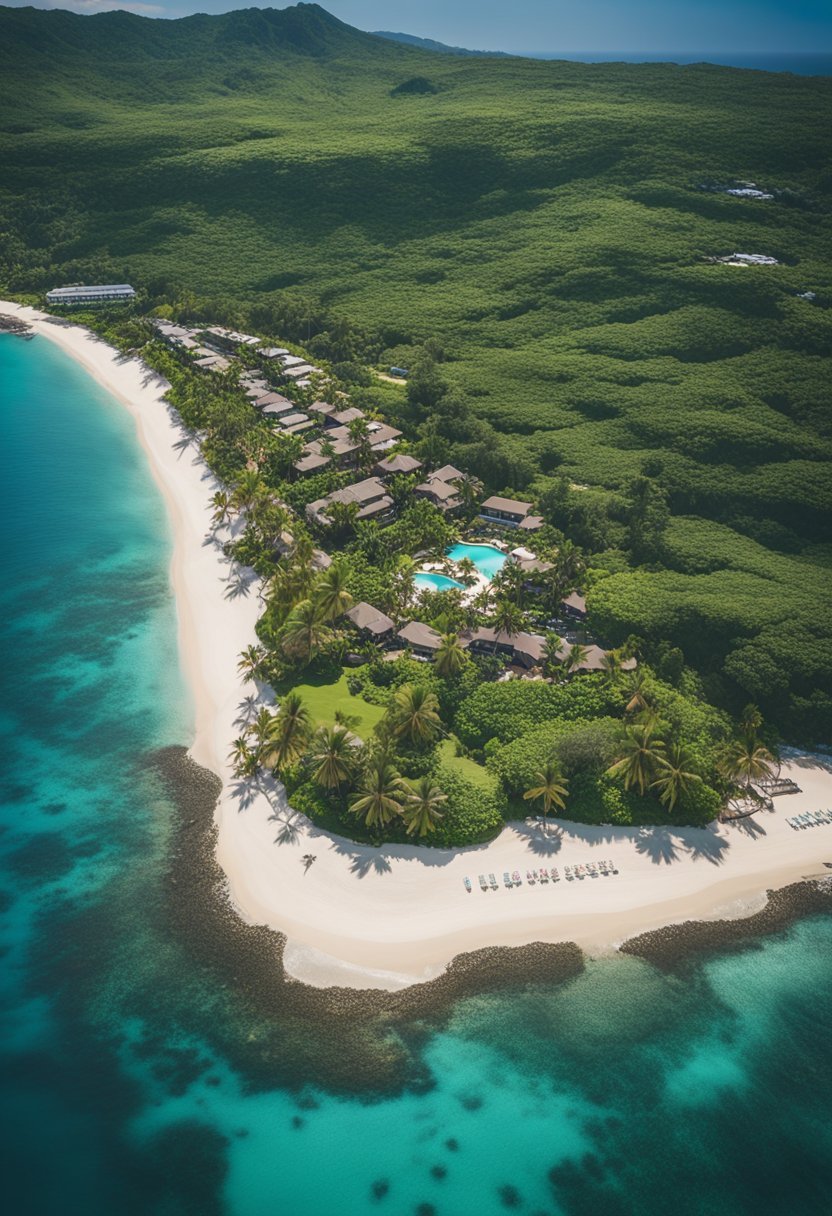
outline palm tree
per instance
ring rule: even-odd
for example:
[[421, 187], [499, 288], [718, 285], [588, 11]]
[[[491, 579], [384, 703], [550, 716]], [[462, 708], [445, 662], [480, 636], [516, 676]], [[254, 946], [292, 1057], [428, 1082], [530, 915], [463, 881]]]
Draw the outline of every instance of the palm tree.
[[587, 658], [589, 652], [586, 646], [577, 643], [571, 646], [564, 660], [563, 666], [566, 672], [571, 675], [575, 675]]
[[618, 650], [611, 650], [603, 653], [601, 660], [601, 668], [610, 684], [614, 684], [621, 670], [622, 656]]
[[545, 674], [557, 678], [563, 670], [563, 639], [553, 631], [546, 635], [543, 657], [543, 666]]
[[241, 654], [237, 666], [238, 672], [245, 677], [245, 681], [257, 679], [260, 673], [263, 660], [265, 656], [261, 647], [251, 644]]
[[211, 500], [211, 504], [213, 508], [212, 523], [216, 528], [226, 523], [230, 518], [232, 507], [232, 503], [231, 496], [225, 491], [219, 490], [214, 493]]
[[683, 796], [696, 784], [701, 784], [702, 779], [691, 767], [692, 762], [688, 751], [681, 744], [675, 743], [670, 746], [667, 756], [659, 756], [656, 761], [657, 776], [651, 783], [651, 787], [659, 792], [660, 801], [672, 812], [679, 798]]
[[314, 602], [319, 610], [321, 619], [325, 622], [336, 620], [352, 607], [353, 599], [346, 587], [347, 574], [344, 566], [339, 563], [333, 563], [329, 568], [321, 572], [314, 587]]
[[629, 790], [636, 785], [642, 797], [654, 778], [658, 762], [664, 753], [664, 744], [659, 740], [653, 740], [653, 726], [643, 725], [632, 725], [625, 729], [618, 760], [607, 770], [608, 775], [615, 778], [623, 778], [624, 787]]
[[440, 808], [447, 800], [447, 795], [435, 784], [430, 776], [422, 776], [410, 789], [405, 798], [405, 807], [403, 813], [407, 826], [407, 834], [424, 836], [434, 830], [443, 816], [443, 812]]
[[339, 789], [342, 784], [350, 780], [355, 764], [355, 748], [352, 735], [343, 725], [321, 727], [313, 738], [309, 757], [316, 766], [312, 774], [313, 780], [328, 789]]
[[544, 820], [554, 806], [562, 810], [565, 806], [565, 800], [568, 793], [568, 781], [562, 776], [558, 763], [553, 757], [546, 761], [542, 769], [535, 773], [535, 785], [526, 790], [523, 796], [525, 800], [542, 800]]
[[773, 755], [766, 747], [751, 739], [735, 739], [724, 747], [718, 766], [719, 770], [725, 778], [732, 782], [743, 785], [748, 789], [753, 782], [764, 780], [770, 776], [775, 762]]
[[407, 683], [402, 685], [393, 696], [389, 713], [393, 735], [399, 738], [404, 738], [416, 745], [430, 743], [442, 727], [439, 715], [439, 702], [437, 696], [423, 685], [415, 685]]
[[385, 825], [397, 815], [401, 813], [403, 796], [406, 789], [405, 782], [383, 753], [371, 760], [363, 775], [357, 792], [350, 801], [350, 809], [356, 816], [363, 817], [365, 823], [371, 827]]
[[364, 416], [352, 418], [347, 426], [350, 441], [357, 445], [357, 457], [360, 463], [365, 463], [372, 451], [368, 421]]
[[456, 569], [459, 580], [469, 587], [473, 586], [477, 581], [477, 570], [475, 565], [471, 559], [467, 557], [462, 557], [456, 564]]
[[276, 714], [272, 717], [269, 736], [262, 747], [262, 763], [280, 772], [291, 767], [299, 761], [303, 755], [310, 735], [311, 725], [310, 715], [301, 698], [297, 693], [291, 692], [284, 698]]
[[404, 612], [413, 599], [415, 590], [414, 581], [414, 576], [416, 569], [416, 563], [413, 558], [408, 555], [401, 555], [398, 560], [390, 582], [391, 601], [396, 611], [400, 613]]
[[239, 778], [252, 776], [256, 770], [257, 764], [256, 756], [245, 737], [241, 736], [233, 741], [229, 759], [233, 768], [234, 775]]
[[247, 468], [243, 471], [231, 497], [231, 505], [238, 510], [246, 510], [254, 503], [262, 488], [262, 482], [259, 474], [256, 470]]
[[[511, 636], [516, 636], [522, 629], [524, 621], [523, 615], [517, 606], [507, 599], [501, 599], [497, 604], [494, 611], [492, 621], [496, 633], [504, 632]], [[494, 646], [495, 653], [497, 648], [497, 640], [495, 637]]]
[[270, 737], [273, 726], [273, 716], [265, 706], [261, 706], [254, 720], [247, 728], [247, 735], [254, 739], [258, 747], [258, 753]]
[[284, 653], [293, 658], [308, 662], [315, 656], [331, 635], [324, 621], [318, 604], [310, 599], [304, 599], [291, 610], [283, 629], [281, 643]]
[[739, 731], [742, 737], [749, 740], [756, 740], [759, 731], [762, 725], [763, 721], [762, 715], [756, 705], [752, 704], [747, 704], [744, 709], [739, 721]]
[[634, 714], [648, 709], [647, 690], [647, 677], [643, 668], [638, 668], [629, 678], [626, 685], [625, 692], [628, 698], [625, 708], [625, 714]]
[[457, 488], [464, 513], [467, 515], [476, 513], [484, 490], [483, 483], [473, 475], [468, 473], [463, 473], [460, 477], [455, 479], [453, 483]]
[[458, 674], [467, 661], [467, 654], [460, 642], [458, 634], [454, 632], [449, 632], [441, 636], [441, 643], [436, 652], [434, 665], [437, 674], [443, 677], [449, 677]]

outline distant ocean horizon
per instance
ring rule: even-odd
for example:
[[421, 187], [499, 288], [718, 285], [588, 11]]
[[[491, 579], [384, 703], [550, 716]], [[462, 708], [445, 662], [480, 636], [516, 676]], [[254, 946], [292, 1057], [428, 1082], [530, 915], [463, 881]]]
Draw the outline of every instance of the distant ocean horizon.
[[565, 60], [592, 63], [621, 62], [632, 63], [672, 63], [683, 65], [698, 63], [708, 63], [716, 65], [771, 72], [782, 72], [810, 76], [832, 76], [832, 52], [708, 52], [704, 51], [690, 52], [673, 51], [659, 52], [635, 51], [626, 52], [586, 51], [514, 51], [517, 56], [549, 60]]

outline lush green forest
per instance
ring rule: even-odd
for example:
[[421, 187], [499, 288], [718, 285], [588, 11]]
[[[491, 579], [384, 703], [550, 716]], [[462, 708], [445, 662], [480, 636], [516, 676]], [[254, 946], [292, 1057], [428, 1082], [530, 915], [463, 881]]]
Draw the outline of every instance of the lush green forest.
[[[572, 63], [438, 55], [353, 31], [313, 4], [158, 22], [119, 12], [86, 17], [55, 11], [0, 9], [0, 287], [22, 298], [72, 281], [133, 281], [148, 307], [166, 305], [298, 340], [350, 378], [364, 362], [413, 368], [407, 402], [388, 388], [385, 408], [432, 452], [478, 474], [490, 489], [526, 495], [589, 556], [588, 598], [593, 621], [613, 644], [635, 635], [652, 658], [675, 646], [702, 672], [711, 699], [736, 710], [753, 698], [789, 737], [828, 740], [832, 725], [829, 352], [832, 348], [832, 81], [711, 67]], [[735, 267], [711, 260], [738, 251], [770, 255], [778, 265]], [[759, 200], [720, 192], [748, 180], [773, 197]]]

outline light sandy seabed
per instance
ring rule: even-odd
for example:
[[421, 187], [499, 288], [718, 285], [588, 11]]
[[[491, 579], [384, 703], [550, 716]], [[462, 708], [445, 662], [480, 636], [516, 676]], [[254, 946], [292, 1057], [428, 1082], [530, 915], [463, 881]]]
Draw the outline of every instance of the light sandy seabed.
[[[765, 905], [765, 890], [824, 873], [823, 862], [832, 860], [832, 824], [794, 832], [785, 819], [802, 811], [832, 807], [832, 761], [795, 754], [784, 768], [803, 792], [775, 800], [775, 810], [738, 823], [699, 829], [586, 827], [553, 820], [547, 832], [530, 823], [510, 823], [493, 843], [472, 849], [446, 851], [399, 845], [376, 849], [328, 835], [289, 809], [280, 786], [239, 791], [226, 759], [254, 686], [242, 684], [235, 668], [240, 651], [255, 640], [255, 623], [261, 611], [258, 582], [230, 568], [211, 531], [209, 500], [217, 485], [163, 397], [164, 383], [136, 359], [126, 359], [87, 331], [30, 309], [0, 302], [0, 312], [17, 315], [72, 356], [129, 409], [170, 514], [174, 538], [172, 572], [183, 666], [195, 700], [195, 735], [191, 752], [197, 762], [219, 774], [225, 786], [217, 809], [219, 862], [227, 876], [232, 899], [243, 919], [282, 931], [289, 938], [284, 960], [288, 973], [308, 983], [396, 989], [439, 974], [457, 953], [494, 945], [573, 941], [592, 954], [605, 953], [635, 934], [684, 920], [748, 916]], [[541, 865], [558, 866], [613, 858], [619, 875], [532, 886], [525, 882], [526, 871]], [[510, 890], [501, 884], [504, 870], [521, 870], [524, 885]], [[482, 893], [476, 878], [494, 872], [499, 890]], [[316, 859], [307, 872], [301, 858], [310, 852]], [[467, 894], [462, 881], [468, 874], [475, 890]]]

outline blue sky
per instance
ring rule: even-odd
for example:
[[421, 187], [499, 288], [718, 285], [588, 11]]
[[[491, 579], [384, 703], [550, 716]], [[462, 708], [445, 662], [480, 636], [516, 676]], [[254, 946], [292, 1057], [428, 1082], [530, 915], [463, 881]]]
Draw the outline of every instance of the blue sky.
[[[832, 0], [326, 0], [322, 6], [346, 22], [366, 30], [383, 29], [407, 32], [477, 49], [576, 51], [817, 51], [832, 51]], [[180, 16], [195, 12], [220, 12], [253, 6], [251, 0], [34, 0], [38, 7], [56, 7], [91, 13], [119, 8], [154, 16]], [[32, 0], [4, 0], [18, 7]]]

